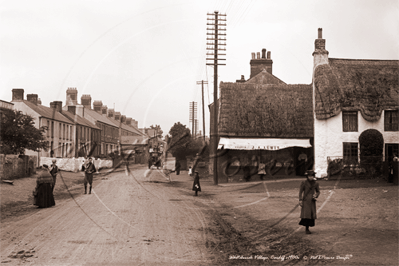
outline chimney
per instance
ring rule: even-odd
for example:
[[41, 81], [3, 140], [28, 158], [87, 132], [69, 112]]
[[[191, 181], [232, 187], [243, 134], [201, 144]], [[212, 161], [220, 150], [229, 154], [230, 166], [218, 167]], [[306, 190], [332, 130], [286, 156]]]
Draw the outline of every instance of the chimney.
[[24, 89], [12, 89], [12, 101], [23, 101], [24, 99]]
[[108, 117], [113, 118], [114, 116], [114, 109], [108, 109]]
[[61, 113], [62, 111], [62, 101], [54, 101], [50, 103], [50, 108], [52, 108], [56, 109], [56, 111]]
[[245, 82], [246, 81], [243, 74], [242, 76], [241, 74], [241, 79], [235, 81], [238, 82], [236, 83]]
[[41, 99], [39, 97], [37, 103], [37, 104], [41, 105], [42, 103]]
[[133, 126], [137, 128], [138, 128], [138, 121], [134, 120], [133, 119], [132, 124]]
[[126, 117], [127, 116], [123, 115], [121, 117], [121, 122], [126, 124]]
[[121, 113], [119, 112], [115, 112], [114, 117], [115, 120], [120, 121], [121, 115]]
[[85, 95], [82, 95], [81, 99], [81, 103], [85, 108], [90, 109], [91, 109], [91, 96], [87, 94], [83, 94]]
[[103, 115], [107, 115], [107, 109], [108, 109], [106, 105], [103, 105], [101, 110]]
[[94, 101], [93, 104], [93, 110], [100, 113], [102, 112], [102, 101]]
[[318, 28], [318, 37], [319, 38], [315, 39], [315, 49], [312, 55], [313, 55], [314, 59], [314, 67], [321, 64], [328, 64], [328, 56], [329, 52], [325, 49], [325, 46], [326, 40], [322, 38], [322, 28]]
[[250, 60], [250, 69], [251, 67], [250, 74], [250, 78], [254, 77], [265, 69], [268, 73], [272, 74], [272, 66], [273, 62], [271, 58], [271, 52], [267, 50], [267, 59], [266, 56], [266, 49], [262, 49], [262, 59], [260, 56], [260, 52], [257, 52], [257, 57], [255, 60], [255, 53], [252, 53], [252, 60]]
[[78, 92], [76, 88], [73, 88], [69, 87], [66, 92], [66, 105], [68, 106], [73, 105], [77, 105], [77, 96]]
[[128, 117], [126, 119], [126, 123], [127, 125], [131, 125], [132, 123], [132, 118]]
[[28, 101], [36, 105], [38, 105], [38, 95], [36, 94], [27, 94], [27, 101]]
[[76, 106], [68, 106], [68, 111], [74, 115], [76, 115]]
[[262, 49], [262, 59], [265, 59], [266, 57], [266, 49]]

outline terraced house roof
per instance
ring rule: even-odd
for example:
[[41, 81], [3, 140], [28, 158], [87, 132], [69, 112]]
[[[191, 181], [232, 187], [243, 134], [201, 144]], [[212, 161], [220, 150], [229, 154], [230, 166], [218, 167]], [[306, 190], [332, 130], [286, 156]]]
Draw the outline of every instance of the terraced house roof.
[[329, 58], [329, 64], [321, 65], [317, 66], [314, 73], [315, 97], [316, 102], [315, 109], [317, 119], [327, 119], [338, 114], [343, 110], [355, 110], [360, 111], [365, 120], [372, 121], [379, 120], [383, 109], [397, 109], [399, 105], [399, 60], [370, 60], [348, 59], [341, 59]]

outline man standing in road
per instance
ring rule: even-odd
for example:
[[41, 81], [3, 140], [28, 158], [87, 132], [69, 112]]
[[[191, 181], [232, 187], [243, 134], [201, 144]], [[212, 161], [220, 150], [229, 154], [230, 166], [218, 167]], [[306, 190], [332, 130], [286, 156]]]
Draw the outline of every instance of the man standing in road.
[[96, 172], [96, 169], [93, 163], [92, 162], [92, 158], [89, 157], [87, 163], [82, 167], [85, 172], [84, 184], [85, 190], [85, 194], [87, 194], [87, 184], [88, 182], [90, 186], [89, 190], [89, 194], [91, 194], [93, 177], [93, 173]]
[[52, 191], [54, 191], [54, 186], [55, 188], [57, 174], [59, 170], [57, 165], [56, 164], [56, 159], [54, 159], [52, 160], [52, 164], [49, 168], [49, 171], [51, 175], [53, 178]]

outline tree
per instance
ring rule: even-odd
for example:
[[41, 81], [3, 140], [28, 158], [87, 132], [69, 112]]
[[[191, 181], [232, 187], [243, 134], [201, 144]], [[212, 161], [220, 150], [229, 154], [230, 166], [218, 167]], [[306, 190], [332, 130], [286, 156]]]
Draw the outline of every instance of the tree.
[[47, 127], [42, 127], [38, 129], [34, 126], [34, 122], [32, 117], [28, 115], [25, 115], [21, 112], [8, 109], [1, 109], [1, 149], [3, 154], [24, 154], [26, 148], [34, 151], [38, 151], [42, 149], [47, 150], [48, 145], [45, 140], [44, 133]]
[[162, 136], [163, 132], [160, 126], [161, 125], [152, 125], [151, 124], [150, 129], [152, 129], [156, 130], [157, 134], [157, 136], [163, 137]]
[[190, 152], [189, 145], [192, 139], [191, 137], [190, 130], [184, 124], [183, 126], [180, 122], [176, 122], [172, 127], [169, 132], [169, 141], [168, 145], [169, 149], [169, 152], [171, 152], [173, 156], [177, 158], [178, 160], [185, 159], [186, 156], [191, 155], [192, 152]]

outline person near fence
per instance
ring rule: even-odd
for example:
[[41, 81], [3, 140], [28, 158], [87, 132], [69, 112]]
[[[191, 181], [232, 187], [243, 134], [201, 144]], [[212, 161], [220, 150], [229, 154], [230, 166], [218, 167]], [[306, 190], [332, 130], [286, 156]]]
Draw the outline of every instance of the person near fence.
[[56, 164], [56, 159], [53, 159], [52, 162], [51, 166], [49, 167], [49, 171], [51, 175], [53, 178], [53, 184], [52, 189], [54, 192], [54, 188], [56, 183], [56, 178], [59, 171], [59, 169], [57, 165]]
[[193, 186], [192, 190], [195, 191], [195, 196], [198, 196], [198, 192], [201, 192], [201, 188], [199, 179], [200, 179], [198, 171], [195, 171], [194, 174], [194, 179]]
[[299, 204], [302, 208], [301, 207], [301, 212], [299, 225], [302, 225], [306, 227], [306, 234], [311, 234], [309, 227], [315, 226], [315, 219], [317, 218], [316, 207], [316, 200], [320, 193], [319, 184], [316, 180], [315, 175], [315, 171], [309, 170], [305, 172], [307, 179], [301, 182], [299, 193]]
[[92, 161], [92, 158], [89, 157], [86, 163], [82, 166], [82, 169], [85, 173], [84, 184], [85, 192], [83, 193], [87, 194], [87, 184], [89, 184], [89, 194], [91, 194], [92, 187], [93, 175], [96, 171], [96, 169]]
[[55, 205], [55, 202], [53, 194], [53, 178], [49, 171], [49, 170], [48, 166], [44, 163], [43, 168], [37, 177], [35, 190], [33, 191], [34, 201], [34, 205], [38, 206], [40, 208], [45, 208], [50, 207]]

